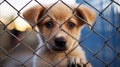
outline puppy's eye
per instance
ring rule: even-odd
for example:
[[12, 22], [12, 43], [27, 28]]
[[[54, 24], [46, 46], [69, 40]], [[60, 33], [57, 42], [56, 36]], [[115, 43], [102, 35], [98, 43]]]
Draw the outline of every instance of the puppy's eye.
[[69, 29], [73, 29], [75, 26], [76, 25], [72, 22], [68, 22], [68, 27]]
[[49, 28], [53, 28], [54, 26], [52, 21], [47, 21], [45, 24], [46, 27]]

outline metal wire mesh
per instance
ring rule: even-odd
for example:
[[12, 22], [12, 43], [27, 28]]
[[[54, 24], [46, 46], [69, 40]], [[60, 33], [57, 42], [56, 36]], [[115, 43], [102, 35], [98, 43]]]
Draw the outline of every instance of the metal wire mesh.
[[[74, 49], [72, 50], [63, 57], [63, 59], [54, 65], [49, 62], [43, 58], [39, 56], [39, 55], [35, 53], [44, 46], [53, 36], [52, 37], [48, 39], [46, 37], [46, 42], [40, 47], [37, 47], [38, 41], [37, 40], [36, 33], [42, 35], [40, 36], [44, 36], [43, 34], [34, 30], [34, 27], [38, 24], [34, 24], [34, 25], [28, 22], [32, 28], [30, 29], [33, 29], [28, 31], [22, 32], [15, 30], [16, 29], [10, 30], [8, 27], [18, 18], [20, 18], [25, 21], [23, 17], [21, 15], [23, 10], [30, 5], [33, 1], [38, 4], [44, 8], [45, 8], [44, 5], [39, 2], [39, 0], [30, 0], [23, 5], [22, 6], [20, 9], [18, 9], [8, 0], [1, 0], [0, 3], [1, 7], [2, 7], [3, 4], [6, 4], [10, 7], [15, 11], [17, 16], [16, 16], [10, 20], [5, 23], [1, 17], [0, 18], [0, 52], [0, 67], [18, 67], [16, 66], [23, 67], [32, 67], [32, 60], [34, 55], [38, 56], [40, 58], [44, 61], [50, 64], [51, 66], [51, 67], [55, 66], [63, 61], [65, 57], [67, 57], [68, 54], [74, 50]], [[74, 39], [80, 43], [75, 47], [75, 48], [80, 45], [86, 52], [90, 53], [91, 56], [88, 61], [89, 62], [91, 63], [92, 61], [93, 66], [95, 66], [93, 62], [95, 57], [98, 61], [97, 62], [105, 66], [106, 67], [110, 67], [115, 63], [117, 67], [119, 67], [120, 65], [120, 50], [118, 50], [111, 45], [110, 42], [116, 35], [119, 35], [120, 37], [120, 24], [114, 24], [113, 21], [109, 20], [109, 18], [104, 16], [104, 14], [109, 7], [113, 4], [117, 5], [118, 7], [119, 8], [120, 8], [120, 4], [119, 1], [115, 0], [109, 0], [109, 4], [107, 4], [105, 8], [102, 10], [100, 10], [94, 6], [89, 2], [86, 0], [81, 0], [82, 2], [75, 8], [77, 8], [82, 5], [80, 4], [85, 4], [91, 8], [98, 14], [97, 20], [96, 20], [94, 26], [93, 24], [92, 28], [83, 39], [79, 40], [78, 40], [75, 38], [70, 34], [63, 29], [62, 30], [61, 26], [65, 24], [64, 23], [60, 25], [60, 27], [62, 31], [63, 31]], [[102, 34], [96, 30], [96, 24], [99, 22], [97, 21], [98, 19], [99, 21], [98, 17], [104, 21], [108, 24], [111, 25], [114, 30], [114, 32], [109, 36], [111, 37], [107, 37]], [[83, 42], [87, 41], [87, 39], [93, 34], [97, 35], [96, 36], [96, 38], [98, 38], [102, 40], [102, 44], [100, 48], [95, 52], [92, 50], [91, 49], [93, 48], [88, 48]], [[109, 62], [107, 62], [102, 58], [98, 55], [106, 48], [107, 48], [114, 52], [115, 54], [115, 56], [111, 58]], [[73, 15], [75, 15], [74, 12], [74, 10], [67, 4], [63, 1], [61, 0], [59, 0], [54, 3], [46, 10], [44, 15], [46, 15], [49, 10], [55, 5], [59, 2], [61, 2], [65, 5], [70, 9], [73, 11]], [[58, 32], [53, 35], [55, 35], [60, 32]], [[120, 46], [118, 46], [118, 49], [120, 49]], [[48, 16], [53, 19], [50, 15]], [[29, 39], [30, 37], [34, 39]], [[2, 9], [2, 8], [0, 8], [1, 11]], [[60, 23], [55, 22], [58, 24]], [[41, 20], [42, 19], [38, 20], [41, 21]], [[3, 45], [6, 44], [8, 45]], [[116, 45], [119, 45], [120, 43], [119, 44]], [[94, 46], [93, 44], [92, 46]], [[36, 50], [36, 46], [37, 48]], [[116, 60], [116, 64], [115, 62]], [[34, 44], [36, 45], [33, 45]]]

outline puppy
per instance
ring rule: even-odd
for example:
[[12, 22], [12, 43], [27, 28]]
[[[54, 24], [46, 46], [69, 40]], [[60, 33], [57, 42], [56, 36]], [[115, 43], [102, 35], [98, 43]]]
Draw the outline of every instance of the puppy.
[[95, 13], [88, 8], [82, 5], [77, 8], [73, 4], [71, 8], [67, 7], [67, 6], [60, 2], [59, 2], [52, 7], [50, 8], [47, 7], [43, 8], [43, 7], [39, 5], [32, 7], [23, 13], [24, 18], [29, 22], [30, 22], [37, 26], [37, 32], [39, 32], [38, 35], [40, 32], [40, 36], [39, 34], [38, 37], [40, 43], [35, 53], [34, 59], [33, 65], [34, 63], [34, 67], [91, 67], [91, 64], [87, 62], [84, 51], [82, 49], [79, 44], [80, 31], [82, 28], [84, 24], [88, 24], [89, 29], [93, 23], [95, 18]]

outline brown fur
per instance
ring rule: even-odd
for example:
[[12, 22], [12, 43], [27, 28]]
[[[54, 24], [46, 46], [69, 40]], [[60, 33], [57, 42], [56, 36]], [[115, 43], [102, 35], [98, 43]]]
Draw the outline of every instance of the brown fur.
[[[44, 11], [49, 8], [45, 7], [47, 8], [44, 8], [40, 6], [35, 6], [31, 8], [25, 12], [23, 14], [24, 18], [29, 22], [33, 23], [34, 24], [36, 23], [39, 30], [43, 35], [44, 38], [41, 39], [45, 40], [43, 42], [47, 41], [48, 39], [48, 44], [45, 44], [45, 46], [41, 48], [37, 51], [37, 53], [40, 57], [44, 58], [44, 61], [40, 58], [37, 56], [35, 56], [34, 61], [35, 61], [34, 63], [35, 67], [51, 67], [51, 65], [53, 65], [57, 64], [57, 67], [66, 67], [68, 63], [71, 64], [75, 64], [77, 63], [83, 67], [83, 65], [87, 63], [87, 61], [84, 52], [80, 46], [78, 46], [76, 45], [79, 45], [77, 40], [79, 40], [80, 34], [81, 33], [79, 33], [82, 28], [82, 27], [86, 22], [88, 25], [90, 29], [92, 24], [95, 18], [95, 14], [90, 9], [86, 7], [81, 5], [76, 10], [73, 4], [72, 10], [73, 9], [75, 9], [75, 12], [77, 15], [78, 16], [85, 20], [86, 21], [83, 21], [79, 19], [75, 16], [73, 15], [73, 11], [65, 5], [61, 3], [58, 3], [52, 7], [45, 15]], [[54, 48], [52, 47], [56, 47], [54, 41], [55, 38], [59, 38], [57, 37], [61, 37], [65, 38], [66, 42], [66, 50], [62, 51], [52, 49]], [[44, 25], [48, 22], [51, 22], [52, 20], [53, 26], [52, 28], [48, 28]], [[69, 21], [70, 22], [74, 23], [74, 26], [71, 30], [70, 27], [67, 25], [69, 25]], [[86, 67], [91, 67], [90, 63], [89, 65], [88, 63]], [[44, 13], [44, 18], [41, 19], [41, 16], [42, 18]], [[60, 61], [64, 58], [64, 59], [61, 63]], [[74, 50], [71, 52], [70, 52], [73, 48]], [[68, 54], [66, 58], [65, 55], [67, 54]], [[78, 47], [76, 48], [75, 48], [76, 46]], [[40, 37], [42, 36], [37, 36]], [[69, 60], [70, 62], [67, 61]], [[45, 38], [47, 39], [44, 39]], [[45, 62], [46, 61], [48, 62]]]

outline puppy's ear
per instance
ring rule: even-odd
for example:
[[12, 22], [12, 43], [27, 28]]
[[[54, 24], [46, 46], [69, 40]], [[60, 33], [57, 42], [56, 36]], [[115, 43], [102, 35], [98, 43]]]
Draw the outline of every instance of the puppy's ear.
[[25, 19], [26, 20], [29, 22], [34, 23], [36, 23], [39, 17], [43, 14], [44, 8], [42, 6], [38, 5], [36, 6], [34, 6], [27, 10], [23, 13], [23, 16]]
[[96, 16], [94, 12], [90, 9], [89, 8], [82, 5], [80, 6], [77, 8], [76, 7], [77, 16], [78, 16], [84, 20], [87, 21], [88, 25], [88, 26], [91, 30], [91, 27], [94, 21]]

